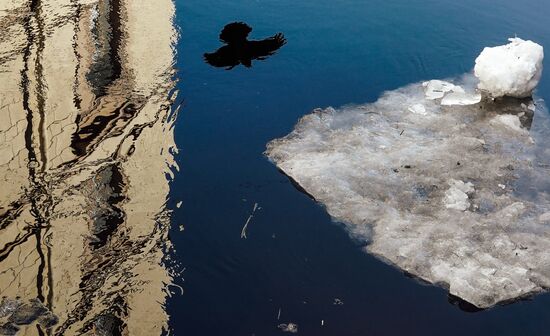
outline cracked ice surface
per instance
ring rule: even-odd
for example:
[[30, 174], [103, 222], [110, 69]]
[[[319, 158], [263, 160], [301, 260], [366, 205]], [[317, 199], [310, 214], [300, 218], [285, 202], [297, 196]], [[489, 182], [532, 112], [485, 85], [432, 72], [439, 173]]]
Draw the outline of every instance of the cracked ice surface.
[[291, 134], [268, 143], [266, 154], [282, 170], [322, 204], [334, 219], [345, 223], [352, 236], [369, 241], [366, 251], [424, 280], [448, 288], [451, 293], [481, 308], [512, 300], [550, 288], [550, 149], [547, 145], [550, 134], [550, 119], [542, 101], [538, 101], [535, 109], [531, 99], [504, 98], [497, 100], [479, 100], [470, 94], [466, 100], [473, 105], [445, 105], [441, 103], [447, 94], [472, 92], [472, 75], [453, 82], [418, 83], [386, 93], [375, 103], [339, 109], [317, 110], [301, 119]]

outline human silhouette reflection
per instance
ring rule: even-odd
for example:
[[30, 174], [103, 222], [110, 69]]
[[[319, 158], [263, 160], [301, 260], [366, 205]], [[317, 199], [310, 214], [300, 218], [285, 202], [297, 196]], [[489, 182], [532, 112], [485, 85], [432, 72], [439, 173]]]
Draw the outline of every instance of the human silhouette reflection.
[[248, 67], [252, 67], [252, 60], [263, 60], [274, 54], [280, 48], [287, 42], [283, 34], [279, 33], [271, 37], [261, 40], [250, 40], [246, 39], [253, 28], [242, 22], [234, 22], [225, 26], [219, 36], [221, 42], [227, 44], [212, 53], [205, 53], [204, 58], [207, 63], [215, 67], [224, 67], [229, 70], [240, 64]]

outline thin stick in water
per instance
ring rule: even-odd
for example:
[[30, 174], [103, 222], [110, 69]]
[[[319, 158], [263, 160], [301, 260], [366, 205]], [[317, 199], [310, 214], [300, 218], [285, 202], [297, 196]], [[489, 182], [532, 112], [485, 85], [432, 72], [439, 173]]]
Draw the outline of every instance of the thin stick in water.
[[258, 203], [255, 203], [253, 209], [252, 213], [249, 216], [242, 229], [241, 234], [241, 238], [243, 239], [247, 239], [246, 231], [249, 224], [254, 215], [254, 214], [258, 207]]

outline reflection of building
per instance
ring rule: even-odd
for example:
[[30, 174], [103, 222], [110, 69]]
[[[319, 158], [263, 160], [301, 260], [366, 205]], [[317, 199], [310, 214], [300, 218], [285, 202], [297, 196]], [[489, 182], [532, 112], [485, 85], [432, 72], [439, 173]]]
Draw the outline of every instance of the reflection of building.
[[176, 34], [172, 24], [174, 9], [171, 0], [144, 1], [124, 0], [12, 0], [0, 2], [0, 297], [38, 298], [59, 317], [59, 323], [48, 332], [37, 326], [22, 327], [21, 334], [78, 334], [101, 330], [110, 332], [105, 334], [158, 335], [166, 325], [164, 286], [170, 282], [169, 273], [161, 266], [168, 228], [164, 208], [169, 189], [166, 177], [172, 165], [173, 136], [170, 117], [173, 68], [173, 45]]

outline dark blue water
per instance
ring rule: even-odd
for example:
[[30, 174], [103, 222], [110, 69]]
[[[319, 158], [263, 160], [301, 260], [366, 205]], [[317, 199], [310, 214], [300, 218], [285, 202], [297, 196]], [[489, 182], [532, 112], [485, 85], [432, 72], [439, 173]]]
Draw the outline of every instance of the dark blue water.
[[[184, 272], [174, 281], [183, 287], [185, 294], [173, 296], [168, 303], [172, 335], [280, 335], [277, 324], [292, 322], [299, 325], [299, 335], [548, 335], [550, 322], [550, 295], [541, 295], [529, 300], [474, 313], [468, 313], [449, 303], [446, 290], [422, 284], [361, 251], [362, 243], [351, 240], [341, 225], [333, 223], [322, 207], [299, 191], [262, 154], [268, 141], [287, 134], [300, 117], [315, 108], [373, 101], [384, 91], [422, 80], [455, 76], [471, 70], [475, 58], [484, 46], [502, 44], [515, 35], [550, 47], [550, 3], [542, 0], [515, 1], [503, 0], [428, 1], [424, 0], [263, 1], [259, 0], [213, 1], [177, 0], [176, 24], [182, 29], [177, 48], [180, 97], [184, 103], [176, 125], [176, 141], [181, 153], [177, 158], [180, 169], [171, 185], [171, 206], [175, 211], [171, 239], [175, 246], [175, 258]], [[218, 34], [226, 23], [243, 20], [254, 28], [250, 38], [263, 38], [282, 31], [289, 42], [277, 54], [267, 60], [254, 62], [252, 68], [237, 67], [228, 71], [203, 63], [202, 54], [219, 48]], [[546, 70], [537, 95], [550, 100], [550, 72]], [[241, 230], [256, 202], [260, 207], [248, 225], [248, 239], [241, 239]]]

